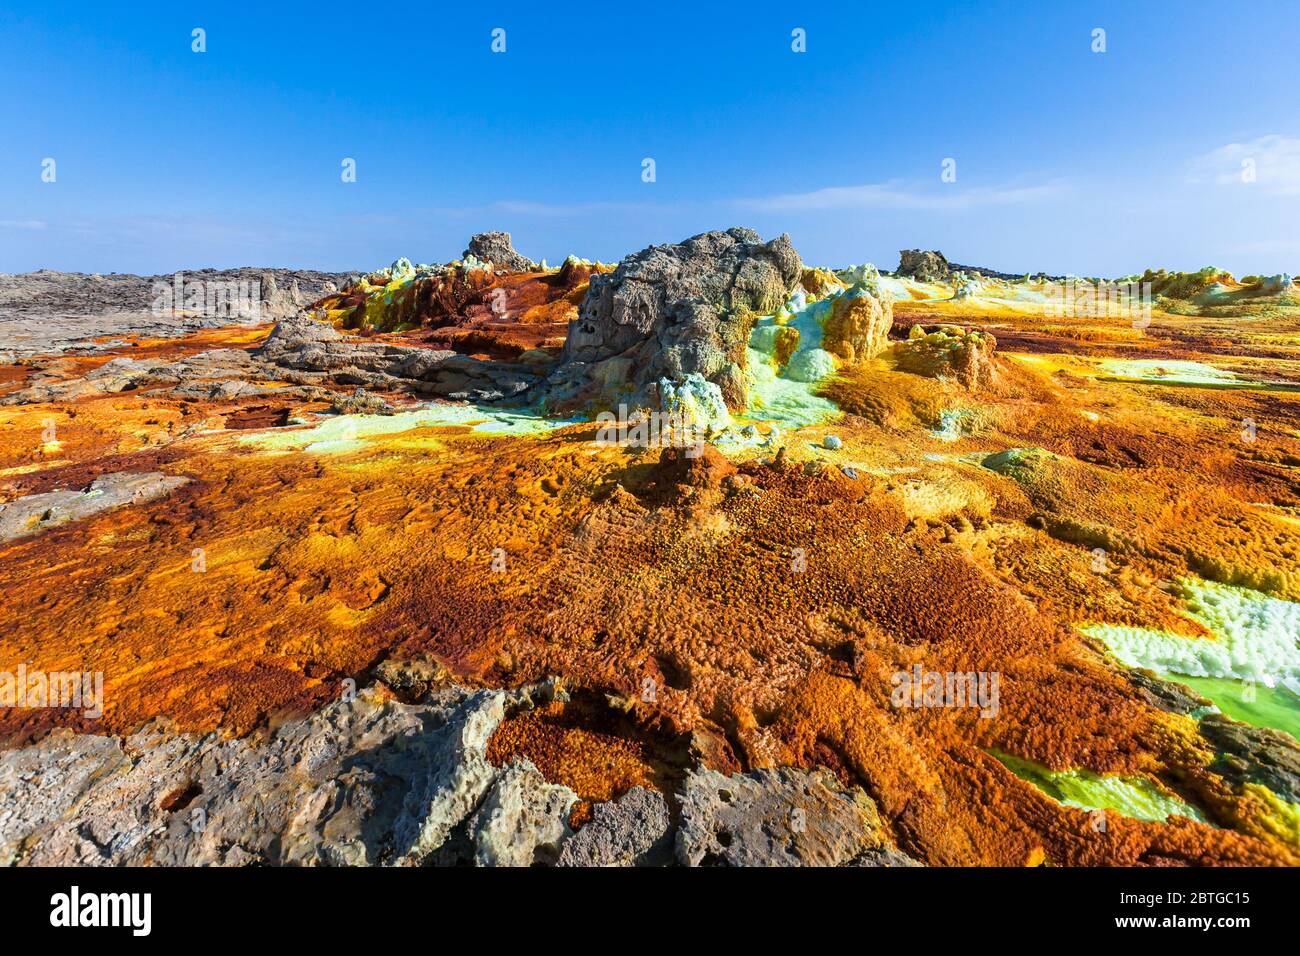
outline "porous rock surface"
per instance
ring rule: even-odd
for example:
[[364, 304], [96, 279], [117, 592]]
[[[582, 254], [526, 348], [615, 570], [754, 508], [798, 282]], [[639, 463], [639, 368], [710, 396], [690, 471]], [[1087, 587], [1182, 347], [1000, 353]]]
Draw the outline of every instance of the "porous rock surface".
[[0, 861], [33, 865], [418, 864], [440, 847], [454, 829], [471, 815], [503, 774], [486, 760], [486, 741], [510, 708], [526, 707], [541, 690], [467, 692], [453, 689], [420, 704], [406, 705], [368, 689], [304, 719], [289, 722], [264, 739], [169, 733], [164, 725], [152, 725], [124, 739], [55, 731], [33, 746], [0, 754]]
[[989, 332], [973, 331], [969, 332], [956, 327], [941, 327], [927, 334], [921, 326], [913, 325], [907, 340], [899, 345], [897, 353], [897, 367], [901, 370], [928, 377], [956, 381], [969, 390], [977, 390], [992, 385], [998, 376], [994, 359], [997, 341]]
[[560, 846], [572, 833], [567, 820], [579, 796], [567, 787], [547, 782], [533, 764], [526, 760], [516, 760], [503, 769], [483, 803], [470, 822], [475, 862], [483, 866], [528, 866], [540, 863], [554, 863], [560, 853]]
[[558, 860], [559, 866], [650, 866], [667, 864], [672, 859], [673, 833], [669, 807], [661, 794], [643, 787], [635, 787], [617, 799], [596, 805], [592, 820], [565, 843]]
[[828, 771], [781, 768], [728, 776], [706, 769], [689, 774], [685, 784], [676, 849], [677, 860], [684, 865], [783, 866], [835, 866], [849, 863], [870, 851], [892, 849], [886, 842], [874, 803], [860, 788], [845, 790]]

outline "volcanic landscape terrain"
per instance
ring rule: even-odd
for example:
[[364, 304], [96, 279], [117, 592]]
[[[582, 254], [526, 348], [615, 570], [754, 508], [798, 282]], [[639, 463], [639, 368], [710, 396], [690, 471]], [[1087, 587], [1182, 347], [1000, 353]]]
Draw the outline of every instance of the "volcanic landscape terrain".
[[39, 272], [0, 279], [0, 672], [102, 674], [102, 708], [0, 700], [0, 860], [13, 864], [678, 865], [1297, 865], [1300, 851], [1300, 289], [1290, 277], [1149, 271], [1121, 278], [1147, 301], [1107, 299], [1096, 280], [994, 272], [908, 249], [895, 271], [805, 264], [790, 241], [735, 228], [634, 252], [615, 265], [570, 257], [556, 268], [521, 255], [504, 232], [475, 235], [459, 261], [344, 274], [249, 269], [154, 277]]

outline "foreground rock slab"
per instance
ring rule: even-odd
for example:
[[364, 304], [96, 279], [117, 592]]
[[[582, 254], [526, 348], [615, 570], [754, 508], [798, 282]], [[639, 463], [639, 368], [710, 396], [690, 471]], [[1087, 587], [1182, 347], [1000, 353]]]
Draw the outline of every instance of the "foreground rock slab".
[[144, 502], [165, 496], [175, 489], [187, 483], [189, 479], [156, 472], [135, 473], [120, 472], [100, 476], [83, 491], [59, 490], [22, 497], [0, 505], [0, 541], [12, 539], [38, 533], [124, 505]]
[[307, 719], [292, 721], [265, 740], [174, 734], [157, 724], [123, 740], [57, 731], [33, 746], [0, 755], [0, 861], [33, 865], [245, 865], [249, 864], [408, 865], [421, 863], [476, 808], [501, 774], [485, 760], [486, 742], [510, 707], [530, 706], [530, 692], [449, 690], [425, 704], [402, 705], [369, 688], [351, 700], [339, 701]]

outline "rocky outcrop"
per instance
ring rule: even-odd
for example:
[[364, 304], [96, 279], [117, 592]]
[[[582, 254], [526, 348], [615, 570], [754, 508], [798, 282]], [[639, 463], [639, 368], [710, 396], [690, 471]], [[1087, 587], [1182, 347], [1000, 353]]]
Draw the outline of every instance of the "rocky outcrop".
[[[1138, 691], [1146, 703], [1160, 710], [1185, 716], [1212, 705], [1210, 701], [1197, 695], [1184, 685], [1161, 678], [1152, 671], [1141, 668], [1125, 668], [1121, 673]], [[984, 460], [983, 465], [1004, 474], [1010, 473], [1011, 469], [1007, 467], [1005, 458], [990, 465], [989, 460], [999, 458], [995, 455]], [[1039, 450], [1044, 456], [1049, 453]]]
[[73, 400], [83, 397], [157, 388], [171, 388], [178, 397], [226, 399], [260, 394], [270, 390], [268, 386], [258, 384], [255, 380], [264, 377], [258, 363], [247, 351], [239, 349], [216, 349], [175, 360], [151, 358], [139, 359], [124, 357], [112, 359], [79, 377], [67, 378], [57, 374], [57, 362], [51, 370], [36, 369], [27, 386], [0, 398], [0, 405], [8, 405]]
[[488, 742], [507, 715], [565, 697], [557, 684], [546, 682], [512, 691], [470, 691], [443, 683], [414, 703], [400, 703], [380, 684], [347, 694], [313, 715], [285, 722], [267, 736], [244, 738], [175, 733], [161, 720], [124, 739], [58, 729], [28, 747], [0, 752], [0, 865], [398, 865], [559, 866], [762, 865], [915, 865], [886, 839], [873, 803], [859, 788], [845, 790], [827, 770], [763, 770], [730, 776], [702, 769], [688, 774], [681, 791], [679, 824], [661, 793], [638, 787], [593, 808], [590, 819], [576, 831], [571, 821], [579, 797], [566, 786], [546, 780], [529, 760], [517, 758], [499, 767], [488, 761]]
[[491, 402], [520, 397], [541, 380], [537, 367], [526, 362], [499, 362], [475, 358], [448, 350], [389, 344], [348, 337], [330, 325], [303, 315], [279, 323], [257, 356], [280, 369], [280, 378], [287, 372], [299, 373], [288, 380], [316, 385], [324, 381], [373, 389], [398, 389], [417, 394], [472, 401]]
[[82, 491], [58, 490], [21, 497], [6, 503], [0, 503], [0, 542], [38, 533], [124, 505], [146, 502], [162, 497], [188, 482], [188, 478], [153, 472], [138, 473], [119, 472], [100, 476]]
[[506, 233], [489, 233], [475, 236], [462, 261], [433, 265], [414, 265], [402, 258], [387, 268], [368, 274], [346, 289], [315, 302], [311, 313], [342, 330], [386, 333], [433, 329], [440, 334], [428, 338], [461, 352], [509, 359], [533, 348], [560, 350], [590, 275], [606, 267], [570, 256], [558, 270], [547, 269], [513, 253]]
[[[37, 372], [27, 386], [0, 397], [0, 405], [73, 400], [84, 396], [164, 389], [176, 397], [194, 399], [229, 399], [269, 394], [328, 401], [347, 412], [383, 411], [383, 399], [378, 396], [343, 396], [328, 390], [334, 388], [400, 391], [415, 395], [490, 403], [519, 398], [541, 382], [550, 358], [542, 354], [540, 363], [527, 354], [514, 361], [479, 358], [446, 349], [397, 344], [346, 335], [330, 324], [301, 313], [280, 321], [260, 349], [216, 349], [175, 360], [116, 358], [75, 379]], [[299, 386], [295, 393], [269, 383], [277, 381]]]
[[344, 330], [402, 331], [420, 327], [435, 328], [455, 324], [471, 305], [479, 304], [495, 282], [493, 271], [478, 264], [471, 268], [460, 264], [413, 267], [408, 261], [399, 259], [388, 269], [365, 277], [356, 284], [318, 302], [314, 311], [331, 319]]
[[356, 273], [329, 273], [304, 270], [241, 268], [221, 270], [205, 269], [166, 275], [145, 276], [126, 274], [89, 275], [48, 270], [14, 275], [0, 273], [0, 356], [12, 358], [74, 348], [92, 351], [112, 346], [112, 336], [176, 337], [198, 329], [240, 322], [266, 322], [282, 318], [355, 281]]
[[350, 394], [339, 394], [334, 396], [331, 403], [332, 411], [338, 414], [391, 414], [396, 410], [384, 399], [367, 391], [364, 387], [357, 386]]
[[897, 276], [912, 278], [926, 282], [936, 282], [944, 280], [950, 275], [951, 266], [941, 252], [933, 251], [913, 250], [900, 250], [900, 262], [896, 272]]
[[618, 397], [655, 404], [659, 380], [680, 383], [694, 373], [718, 388], [726, 405], [734, 410], [747, 404], [746, 346], [754, 315], [774, 312], [789, 298], [804, 269], [787, 235], [765, 243], [751, 230], [735, 228], [722, 232], [708, 232], [676, 244], [650, 247], [622, 260], [612, 273], [592, 275], [589, 291], [568, 331], [560, 368], [549, 379], [554, 404], [574, 403]]
[[996, 339], [987, 332], [974, 331], [968, 332], [956, 326], [942, 326], [927, 334], [922, 326], [914, 325], [910, 330], [908, 339], [899, 345], [897, 352], [897, 366], [900, 370], [929, 377], [956, 381], [971, 391], [988, 387], [997, 379], [995, 359]]
[[462, 254], [463, 260], [468, 260], [472, 257], [476, 261], [492, 265], [497, 272], [523, 272], [537, 270], [537, 265], [514, 250], [510, 233], [499, 231], [493, 231], [473, 235], [469, 241], [468, 247]]

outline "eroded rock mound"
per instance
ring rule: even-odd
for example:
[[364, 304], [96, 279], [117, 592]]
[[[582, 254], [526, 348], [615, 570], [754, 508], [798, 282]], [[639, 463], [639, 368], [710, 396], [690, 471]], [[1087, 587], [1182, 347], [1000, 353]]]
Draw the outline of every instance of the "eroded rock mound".
[[900, 250], [900, 263], [896, 271], [897, 275], [927, 282], [935, 282], [944, 280], [949, 276], [951, 269], [949, 262], [940, 251], [913, 250]]
[[126, 274], [90, 275], [49, 270], [13, 275], [0, 273], [0, 360], [15, 361], [18, 357], [54, 353], [70, 348], [93, 353], [114, 348], [116, 336], [174, 338], [199, 329], [238, 323], [266, 322], [288, 316], [314, 301], [356, 281], [356, 274], [242, 267], [224, 270], [205, 269], [150, 276]]
[[471, 304], [477, 303], [492, 286], [494, 276], [491, 268], [468, 268], [458, 265], [414, 268], [404, 260], [398, 260], [391, 268], [370, 275], [337, 296], [329, 297], [317, 305], [343, 329], [368, 329], [384, 332], [402, 331], [423, 326], [434, 328], [453, 323]]
[[701, 443], [695, 446], [665, 448], [641, 492], [646, 499], [657, 503], [676, 502], [721, 490], [726, 482], [738, 473], [736, 466], [712, 444]]
[[753, 230], [735, 228], [722, 232], [708, 232], [676, 244], [649, 247], [622, 260], [613, 273], [591, 276], [589, 291], [568, 331], [561, 368], [551, 377], [554, 398], [575, 403], [625, 394], [645, 398], [646, 389], [664, 379], [679, 383], [694, 373], [718, 387], [727, 406], [734, 409], [746, 405], [746, 345], [755, 315], [775, 312], [787, 300], [804, 271], [800, 259], [786, 235], [765, 243]]
[[497, 272], [519, 272], [534, 271], [537, 267], [535, 263], [514, 250], [510, 233], [501, 231], [492, 231], [473, 235], [462, 257], [467, 261], [472, 257], [479, 262], [491, 264]]
[[907, 340], [899, 345], [896, 364], [900, 370], [930, 377], [957, 381], [967, 389], [974, 390], [991, 386], [998, 376], [994, 358], [997, 340], [988, 332], [972, 331], [968, 332], [958, 327], [943, 326], [928, 334], [920, 325], [912, 327]]

